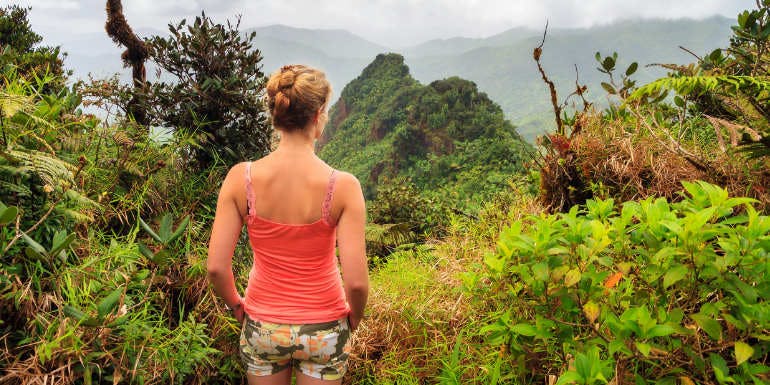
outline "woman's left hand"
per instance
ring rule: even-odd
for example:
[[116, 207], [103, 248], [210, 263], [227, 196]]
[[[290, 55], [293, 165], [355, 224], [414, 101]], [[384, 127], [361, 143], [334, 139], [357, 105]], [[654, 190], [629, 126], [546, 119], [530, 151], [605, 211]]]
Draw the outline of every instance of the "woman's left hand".
[[231, 307], [232, 306], [227, 306], [234, 318], [241, 324], [242, 324], [245, 317], [244, 301], [242, 297], [238, 297], [238, 303]]

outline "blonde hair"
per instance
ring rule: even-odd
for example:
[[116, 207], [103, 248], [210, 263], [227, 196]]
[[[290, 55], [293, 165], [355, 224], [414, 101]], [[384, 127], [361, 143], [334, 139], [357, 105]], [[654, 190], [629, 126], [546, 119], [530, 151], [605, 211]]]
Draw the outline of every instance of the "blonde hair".
[[323, 72], [314, 68], [302, 65], [287, 65], [272, 74], [267, 84], [268, 105], [271, 114], [273, 127], [287, 131], [300, 130], [306, 127], [319, 109], [325, 106], [331, 93], [331, 86]]

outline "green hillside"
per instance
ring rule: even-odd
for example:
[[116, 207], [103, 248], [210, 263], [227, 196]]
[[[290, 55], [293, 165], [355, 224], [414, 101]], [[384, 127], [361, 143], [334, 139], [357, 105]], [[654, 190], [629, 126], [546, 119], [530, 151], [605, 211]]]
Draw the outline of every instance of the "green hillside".
[[[586, 29], [550, 29], [545, 43], [542, 63], [550, 78], [555, 82], [562, 98], [573, 91], [578, 68], [580, 82], [589, 86], [588, 97], [598, 103], [607, 103], [599, 84], [607, 79], [594, 68], [598, 66], [593, 56], [597, 51], [607, 54], [618, 52], [620, 61], [618, 67], [624, 67], [636, 60], [641, 67], [635, 77], [643, 83], [665, 75], [665, 70], [659, 67], [645, 67], [654, 63], [690, 63], [696, 58], [678, 47], [683, 46], [701, 57], [712, 50], [726, 45], [733, 20], [722, 17], [713, 17], [703, 20], [658, 20], [628, 21]], [[473, 81], [495, 101], [501, 105], [506, 117], [516, 124], [521, 135], [528, 140], [553, 129], [550, 109], [548, 89], [542, 81], [532, 57], [532, 52], [542, 39], [542, 31], [538, 33], [522, 29], [513, 30], [481, 40], [471, 50], [469, 45], [454, 45], [465, 50], [438, 55], [421, 55], [413, 49], [405, 57], [416, 79], [425, 82], [449, 76], [459, 76]], [[440, 51], [440, 41], [420, 47], [425, 52]]]
[[450, 191], [459, 198], [471, 200], [483, 196], [498, 186], [504, 186], [509, 176], [520, 171], [532, 148], [523, 141], [514, 128], [504, 117], [501, 108], [496, 104], [472, 82], [454, 77], [422, 85], [411, 76], [402, 56], [397, 54], [381, 54], [354, 80], [343, 89], [339, 101], [331, 108], [330, 121], [321, 142], [320, 156], [334, 166], [352, 172], [362, 181], [367, 197], [372, 198], [379, 183], [385, 178], [409, 177], [421, 191]]

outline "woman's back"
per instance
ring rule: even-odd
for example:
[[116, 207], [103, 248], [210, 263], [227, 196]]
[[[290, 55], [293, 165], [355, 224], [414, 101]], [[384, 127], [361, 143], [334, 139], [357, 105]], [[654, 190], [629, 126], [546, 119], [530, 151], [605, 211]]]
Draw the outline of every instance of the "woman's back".
[[[305, 154], [292, 154], [288, 151], [283, 152], [279, 150], [257, 161], [253, 162], [250, 170], [251, 186], [254, 195], [253, 206], [254, 213], [260, 218], [278, 223], [289, 224], [309, 224], [321, 220], [323, 216], [323, 206], [329, 192], [332, 168], [316, 157]], [[339, 204], [333, 206], [334, 200], [330, 199], [330, 218], [333, 222], [338, 218]]]

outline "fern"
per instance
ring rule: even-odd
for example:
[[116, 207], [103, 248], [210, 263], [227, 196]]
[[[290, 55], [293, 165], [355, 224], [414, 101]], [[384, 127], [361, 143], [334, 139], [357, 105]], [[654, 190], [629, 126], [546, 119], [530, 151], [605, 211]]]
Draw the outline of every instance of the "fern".
[[365, 233], [366, 243], [374, 245], [388, 247], [395, 247], [402, 244], [413, 242], [417, 239], [417, 235], [412, 231], [411, 231], [409, 223], [399, 223], [397, 224], [369, 224], [366, 226]]
[[29, 187], [21, 185], [17, 183], [13, 183], [0, 180], [0, 190], [3, 190], [8, 193], [13, 193], [18, 194], [24, 196], [29, 196], [33, 194]]
[[77, 167], [59, 158], [46, 153], [32, 150], [21, 151], [17, 150], [4, 151], [0, 150], [0, 155], [11, 163], [19, 166], [19, 171], [31, 171], [38, 175], [43, 182], [53, 188], [63, 189], [74, 185], [74, 174], [77, 170]]
[[651, 96], [657, 96], [661, 91], [668, 90], [673, 90], [681, 95], [694, 94], [692, 93], [702, 94], [706, 92], [710, 92], [721, 91], [734, 94], [740, 91], [749, 89], [753, 92], [770, 92], [770, 79], [747, 76], [731, 75], [721, 75], [719, 76], [685, 76], [667, 77], [656, 80], [639, 88], [630, 95], [629, 100], [639, 100]]
[[0, 91], [0, 113], [4, 117], [13, 117], [17, 113], [21, 111], [28, 111], [33, 105], [33, 97], [26, 95], [18, 95], [13, 93], [9, 93], [4, 91]]

